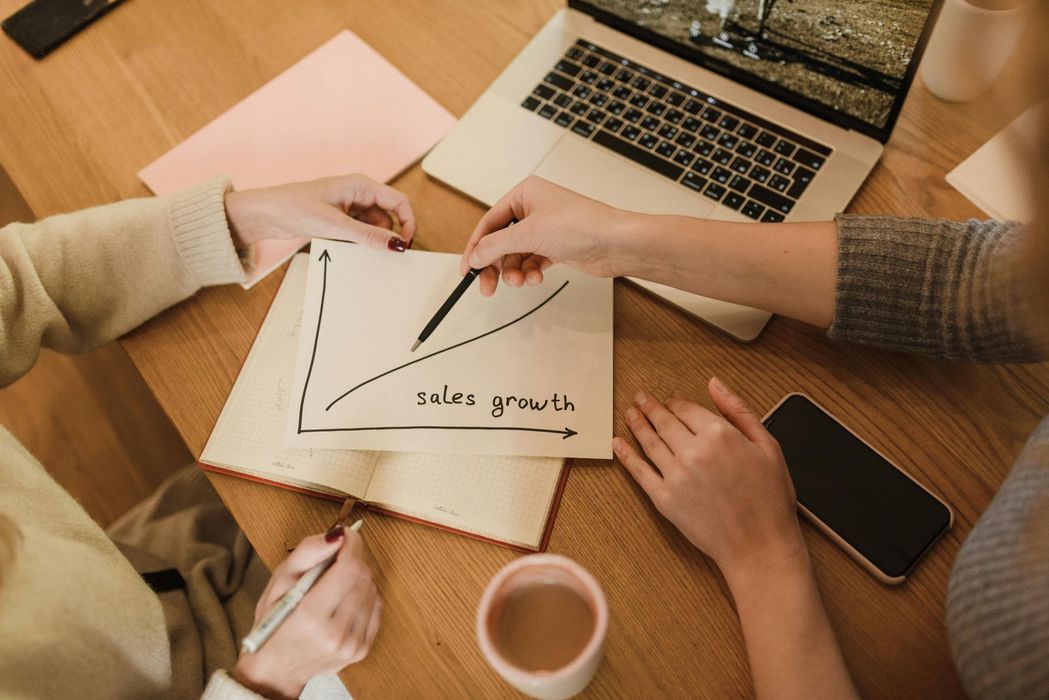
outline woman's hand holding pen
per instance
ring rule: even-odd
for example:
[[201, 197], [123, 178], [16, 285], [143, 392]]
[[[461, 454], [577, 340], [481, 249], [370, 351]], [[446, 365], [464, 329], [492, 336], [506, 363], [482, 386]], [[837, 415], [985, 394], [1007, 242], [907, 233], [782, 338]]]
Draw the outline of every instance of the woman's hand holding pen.
[[307, 571], [337, 553], [336, 559], [304, 597], [301, 602], [257, 653], [242, 653], [233, 671], [233, 677], [242, 685], [268, 698], [297, 698], [308, 680], [315, 676], [336, 673], [348, 665], [365, 658], [378, 631], [383, 605], [363, 556], [364, 548], [361, 536], [338, 524], [325, 535], [308, 536], [275, 570], [257, 605], [255, 623], [259, 623], [282, 597]]
[[[639, 215], [612, 208], [537, 177], [533, 176], [524, 180], [503, 197], [478, 223], [464, 251], [461, 267], [464, 275], [472, 268], [484, 268], [479, 280], [482, 295], [491, 296], [495, 291], [501, 274], [505, 283], [513, 287], [542, 283], [544, 270], [554, 263], [564, 263], [594, 276], [611, 277], [629, 273], [629, 264], [625, 264], [630, 225]], [[520, 221], [510, 229], [510, 221], [515, 218]]]

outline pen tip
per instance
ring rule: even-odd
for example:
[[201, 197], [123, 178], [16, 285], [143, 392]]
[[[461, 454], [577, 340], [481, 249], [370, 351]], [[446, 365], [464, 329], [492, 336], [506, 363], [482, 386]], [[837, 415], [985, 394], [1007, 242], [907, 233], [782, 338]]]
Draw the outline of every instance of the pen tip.
[[420, 340], [416, 340], [414, 344], [412, 346], [410, 351], [413, 352], [418, 348], [422, 341]]

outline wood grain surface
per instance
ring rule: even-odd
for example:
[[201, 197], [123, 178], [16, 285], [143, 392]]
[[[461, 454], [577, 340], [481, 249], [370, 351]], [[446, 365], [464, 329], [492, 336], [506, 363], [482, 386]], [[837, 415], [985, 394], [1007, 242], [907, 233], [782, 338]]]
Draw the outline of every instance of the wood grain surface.
[[[7, 40], [0, 41], [0, 159], [35, 212], [44, 215], [147, 194], [134, 173], [342, 29], [352, 29], [455, 114], [461, 114], [561, 4], [552, 0], [350, 2], [343, 0], [136, 1], [126, 3], [45, 60], [36, 63]], [[950, 568], [960, 544], [988, 504], [1034, 424], [1049, 411], [1049, 366], [990, 366], [939, 362], [830, 342], [820, 330], [776, 317], [755, 344], [741, 345], [623, 282], [615, 283], [615, 430], [622, 435], [621, 414], [638, 388], [710, 403], [703, 387], [715, 372], [763, 412], [788, 391], [806, 391], [949, 502], [956, 511], [956, 526], [900, 588], [884, 587], [806, 525], [817, 577], [849, 665], [865, 697], [960, 697], [944, 628], [944, 596]], [[724, 698], [752, 694], [740, 631], [724, 583], [712, 565], [659, 516], [620, 466], [606, 461], [578, 461], [571, 473], [549, 549], [576, 559], [598, 577], [609, 599], [611, 618], [606, 659], [585, 696]], [[473, 637], [473, 614], [486, 581], [515, 555], [508, 550], [388, 517], [367, 514], [366, 539], [386, 605], [384, 625], [370, 656], [342, 674], [355, 698], [512, 697], [517, 694], [485, 666]], [[190, 449], [199, 455], [282, 276], [279, 272], [249, 292], [233, 287], [210, 289], [147, 323], [121, 342]], [[939, 102], [915, 83], [893, 140], [849, 211], [954, 218], [982, 215], [944, 181], [944, 174], [1027, 105], [1016, 59], [1002, 82], [980, 100], [963, 106]], [[269, 566], [281, 561], [288, 545], [331, 524], [339, 505], [228, 477], [211, 479]], [[459, 251], [483, 209], [425, 176], [417, 166], [393, 183], [411, 197], [420, 220], [419, 242], [426, 250]], [[0, 14], [12, 13], [23, 0], [0, 0]]]

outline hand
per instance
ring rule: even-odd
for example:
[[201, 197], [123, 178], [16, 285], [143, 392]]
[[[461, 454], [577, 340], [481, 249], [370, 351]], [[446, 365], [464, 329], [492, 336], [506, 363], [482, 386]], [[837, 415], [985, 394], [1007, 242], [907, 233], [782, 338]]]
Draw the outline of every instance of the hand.
[[[553, 263], [565, 263], [594, 276], [611, 277], [623, 274], [614, 257], [621, 249], [620, 240], [627, 237], [622, 223], [628, 218], [635, 216], [575, 193], [536, 176], [530, 176], [516, 186], [487, 212], [473, 232], [463, 254], [461, 271], [464, 275], [471, 268], [484, 268], [479, 280], [481, 293], [488, 297], [495, 293], [501, 269], [503, 280], [512, 287], [542, 283], [544, 270]], [[510, 221], [515, 218], [520, 222], [510, 226]]]
[[308, 680], [314, 676], [337, 673], [346, 666], [365, 658], [378, 630], [383, 605], [363, 556], [363, 541], [358, 534], [347, 529], [334, 530], [335, 535], [329, 543], [323, 534], [306, 538], [274, 572], [256, 607], [256, 625], [304, 573], [336, 552], [337, 558], [278, 629], [256, 653], [242, 653], [233, 671], [233, 678], [258, 694], [271, 698], [297, 698]]
[[[245, 248], [255, 241], [272, 238], [287, 239], [305, 236], [347, 241], [401, 253], [409, 247], [416, 228], [415, 216], [405, 195], [386, 185], [377, 183], [362, 175], [348, 175], [265, 188], [232, 192], [226, 195], [226, 210], [230, 229], [238, 248]], [[400, 235], [393, 234], [395, 216], [400, 225]]]
[[613, 438], [613, 451], [656, 506], [690, 541], [718, 564], [729, 583], [736, 574], [759, 567], [773, 567], [794, 559], [807, 567], [808, 559], [797, 516], [795, 492], [779, 446], [745, 402], [715, 378], [710, 379], [709, 391], [721, 417], [694, 403], [674, 398], [664, 404], [642, 391], [626, 414], [626, 422], [655, 468], [621, 437]]

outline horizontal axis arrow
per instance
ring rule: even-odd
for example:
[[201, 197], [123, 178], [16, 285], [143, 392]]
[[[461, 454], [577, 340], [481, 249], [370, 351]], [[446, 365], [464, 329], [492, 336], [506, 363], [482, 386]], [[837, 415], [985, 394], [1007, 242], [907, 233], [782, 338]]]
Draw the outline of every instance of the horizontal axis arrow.
[[567, 427], [563, 429], [548, 429], [528, 427], [480, 426], [451, 426], [429, 425], [412, 425], [408, 426], [388, 426], [354, 427], [299, 429], [297, 433], [344, 432], [390, 430], [472, 430], [495, 431], [516, 431], [558, 434], [562, 435], [562, 439], [567, 439], [580, 433]]

